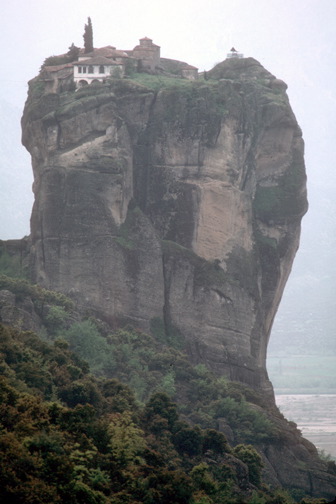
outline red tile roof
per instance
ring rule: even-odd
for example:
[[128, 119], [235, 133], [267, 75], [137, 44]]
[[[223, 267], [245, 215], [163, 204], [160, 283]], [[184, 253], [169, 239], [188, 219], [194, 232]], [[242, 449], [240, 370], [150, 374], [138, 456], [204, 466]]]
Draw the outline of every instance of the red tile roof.
[[79, 61], [73, 63], [74, 66], [89, 65], [102, 65], [109, 66], [118, 65], [118, 63], [110, 59], [103, 56], [96, 56], [94, 57], [90, 57], [86, 59]]
[[128, 56], [125, 51], [118, 50], [113, 46], [109, 45], [101, 48], [95, 48], [92, 52], [88, 53], [84, 53], [83, 49], [81, 50], [79, 55], [81, 58], [87, 56], [88, 58], [90, 57], [94, 57], [101, 56], [109, 58], [120, 57], [125, 57], [127, 58]]

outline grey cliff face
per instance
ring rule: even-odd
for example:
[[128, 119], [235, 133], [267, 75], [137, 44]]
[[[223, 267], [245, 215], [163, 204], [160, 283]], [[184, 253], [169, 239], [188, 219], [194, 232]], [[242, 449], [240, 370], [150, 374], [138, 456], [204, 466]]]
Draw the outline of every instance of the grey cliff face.
[[159, 321], [168, 336], [182, 340], [191, 361], [204, 363], [215, 372], [266, 390], [271, 390], [265, 366], [267, 344], [273, 320], [299, 243], [300, 221], [307, 208], [302, 135], [288, 101], [285, 84], [272, 76], [255, 59], [226, 60], [208, 73], [208, 79], [191, 82], [177, 79], [157, 90], [128, 79], [114, 79], [107, 85], [89, 86], [78, 91], [43, 93], [43, 83], [37, 78], [32, 82], [23, 118], [23, 143], [32, 155], [35, 201], [31, 222], [33, 280], [48, 288], [65, 292], [112, 324], [129, 323], [148, 331]]

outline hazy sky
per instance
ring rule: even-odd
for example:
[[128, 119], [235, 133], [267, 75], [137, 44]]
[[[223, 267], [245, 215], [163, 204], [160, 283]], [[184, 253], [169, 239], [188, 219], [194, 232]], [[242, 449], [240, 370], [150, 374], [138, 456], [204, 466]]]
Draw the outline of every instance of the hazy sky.
[[[2, 4], [2, 25], [0, 35], [2, 62], [0, 66], [0, 98], [23, 110], [27, 89], [27, 81], [35, 76], [46, 57], [66, 52], [71, 43], [82, 47], [84, 26], [89, 15], [92, 19], [95, 48], [110, 44], [120, 49], [132, 49], [141, 37], [148, 36], [160, 47], [162, 56], [186, 61], [202, 70], [212, 68], [214, 64], [223, 60], [233, 45], [246, 56], [252, 56], [277, 77], [283, 79], [288, 85], [288, 94], [295, 114], [303, 131], [306, 147], [306, 161], [310, 206], [309, 214], [303, 221], [303, 248], [306, 233], [313, 233], [315, 223], [324, 218], [322, 213], [324, 193], [336, 189], [336, 95], [336, 0], [118, 0], [10, 0]], [[335, 232], [335, 216], [328, 215], [330, 232]], [[21, 148], [18, 133], [16, 141], [18, 150]], [[30, 191], [31, 175], [26, 188]], [[1, 127], [6, 129], [6, 123], [2, 120]], [[27, 234], [29, 217], [27, 212]]]

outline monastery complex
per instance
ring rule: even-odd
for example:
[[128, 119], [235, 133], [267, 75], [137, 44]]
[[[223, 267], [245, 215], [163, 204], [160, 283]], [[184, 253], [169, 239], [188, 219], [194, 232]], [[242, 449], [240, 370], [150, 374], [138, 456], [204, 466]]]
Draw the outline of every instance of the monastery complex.
[[77, 61], [65, 64], [44, 66], [43, 69], [45, 76], [44, 80], [48, 87], [50, 92], [59, 87], [63, 79], [68, 81], [71, 76], [77, 89], [87, 85], [103, 83], [109, 78], [123, 78], [130, 70], [155, 74], [170, 75], [195, 81], [198, 77], [198, 69], [184, 62], [160, 57], [160, 46], [154, 44], [150, 38], [146, 37], [139, 40], [139, 44], [135, 46], [133, 50], [119, 50], [112, 46], [107, 46], [95, 49], [89, 53], [85, 53], [84, 49], [80, 49]]

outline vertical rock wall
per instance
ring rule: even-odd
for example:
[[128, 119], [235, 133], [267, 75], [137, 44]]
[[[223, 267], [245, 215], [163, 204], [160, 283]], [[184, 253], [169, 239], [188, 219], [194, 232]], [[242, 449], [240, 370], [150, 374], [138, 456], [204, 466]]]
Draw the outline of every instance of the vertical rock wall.
[[[186, 346], [191, 361], [205, 363], [216, 372], [267, 390], [269, 386], [265, 365], [267, 343], [272, 323], [299, 243], [300, 221], [307, 208], [302, 135], [288, 102], [285, 84], [272, 76], [255, 60], [249, 58], [240, 60], [226, 60], [208, 73], [209, 80], [190, 82], [176, 79], [160, 86], [158, 90], [141, 85], [135, 80], [115, 80], [105, 86], [90, 87], [76, 92], [45, 94], [38, 78], [32, 82], [23, 118], [23, 142], [32, 155], [35, 201], [31, 222], [31, 256], [34, 279], [47, 287], [73, 295], [82, 306], [92, 308], [102, 317], [115, 323], [130, 322], [146, 330], [153, 326], [153, 321], [161, 320], [168, 337], [173, 334]], [[152, 76], [155, 86], [159, 77]]]

